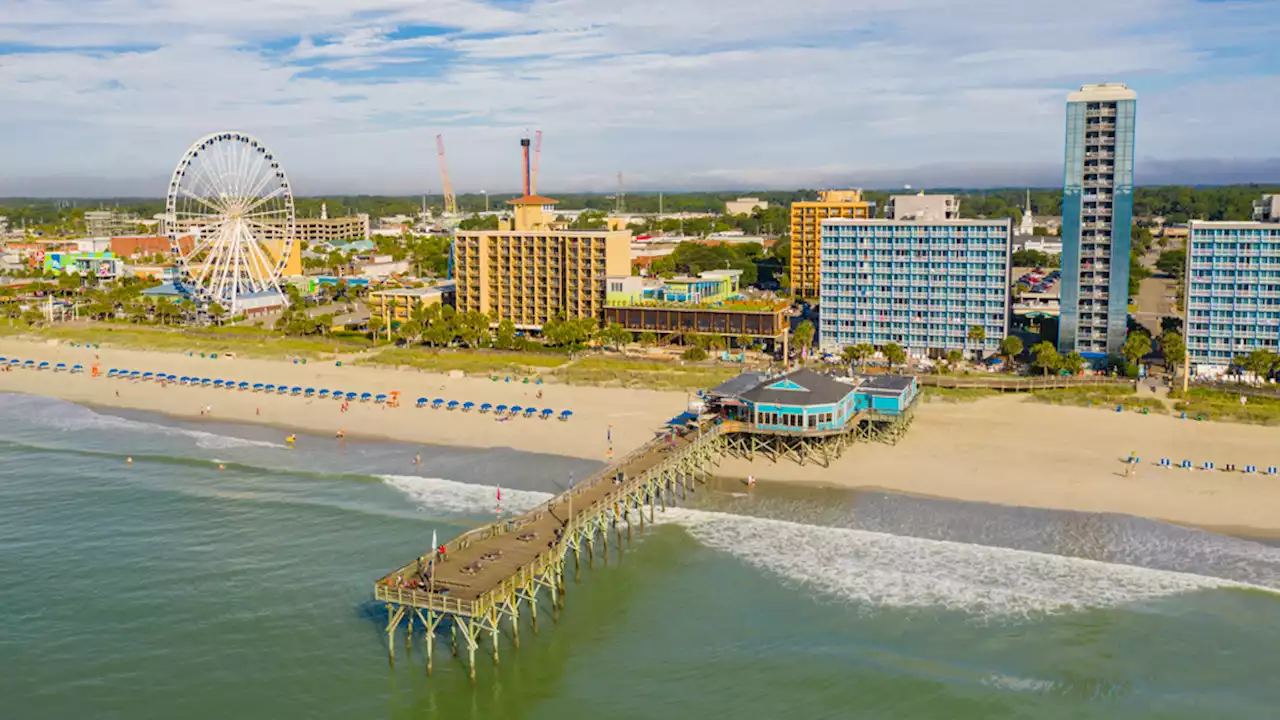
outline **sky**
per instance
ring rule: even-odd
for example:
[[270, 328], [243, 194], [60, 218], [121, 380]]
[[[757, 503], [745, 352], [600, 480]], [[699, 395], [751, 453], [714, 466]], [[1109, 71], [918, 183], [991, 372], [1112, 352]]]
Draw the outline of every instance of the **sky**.
[[519, 189], [519, 136], [536, 129], [544, 131], [540, 191], [612, 191], [621, 171], [626, 190], [835, 187], [1060, 185], [1066, 95], [1084, 83], [1124, 81], [1138, 93], [1136, 170], [1138, 183], [1280, 181], [1280, 0], [643, 0], [0, 0], [0, 195], [163, 195], [174, 167], [194, 140], [218, 130], [246, 131], [266, 143], [284, 165], [297, 194], [440, 192], [434, 136], [444, 134], [454, 186], [460, 191], [510, 192]]

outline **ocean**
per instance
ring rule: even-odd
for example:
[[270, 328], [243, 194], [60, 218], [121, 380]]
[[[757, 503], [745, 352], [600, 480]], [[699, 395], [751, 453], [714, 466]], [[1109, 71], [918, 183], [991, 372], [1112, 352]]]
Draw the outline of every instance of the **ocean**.
[[372, 601], [372, 581], [428, 547], [434, 530], [442, 540], [495, 517], [495, 485], [503, 487], [502, 513], [519, 512], [599, 466], [554, 456], [301, 436], [291, 451], [278, 430], [85, 408], [51, 399], [0, 395], [0, 718], [948, 718], [1273, 718], [1279, 706], [1280, 546], [1125, 516], [1036, 510], [868, 493], [712, 482], [642, 535], [570, 583], [558, 627], [544, 615], [539, 636], [525, 623], [518, 651], [505, 639], [498, 668], [481, 652], [476, 685], [438, 643], [434, 675], [427, 679], [421, 635], [408, 652], [399, 638], [395, 665], [387, 661], [384, 608]]

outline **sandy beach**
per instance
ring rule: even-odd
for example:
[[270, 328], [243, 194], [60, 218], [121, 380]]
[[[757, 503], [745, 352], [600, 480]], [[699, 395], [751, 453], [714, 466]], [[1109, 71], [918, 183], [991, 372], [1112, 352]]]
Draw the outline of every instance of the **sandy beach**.
[[[1159, 469], [1158, 459], [1256, 466], [1280, 465], [1280, 429], [1223, 423], [1184, 421], [1172, 417], [1045, 405], [1021, 396], [1004, 396], [971, 403], [923, 403], [905, 440], [896, 446], [865, 444], [853, 446], [831, 468], [758, 458], [754, 463], [728, 458], [719, 469], [722, 476], [865, 489], [879, 489], [998, 504], [1132, 514], [1191, 525], [1265, 535], [1280, 535], [1280, 478], [1254, 474]], [[272, 360], [206, 359], [184, 355], [106, 348], [97, 350], [2, 339], [0, 355], [33, 360], [170, 372], [176, 374], [376, 393], [400, 390], [403, 402], [399, 409], [354, 402], [344, 414], [338, 401], [115, 380], [47, 371], [0, 372], [0, 392], [41, 394], [89, 405], [120, 407], [200, 419], [200, 409], [212, 406], [212, 420], [270, 424], [288, 430], [329, 436], [336, 432], [409, 442], [477, 447], [500, 447], [606, 461], [609, 425], [616, 458], [647, 441], [662, 424], [685, 409], [685, 393], [496, 382], [486, 378], [456, 378], [419, 372], [314, 361], [304, 365]], [[418, 396], [574, 410], [570, 422], [521, 418], [498, 423], [491, 414], [414, 408]], [[1135, 476], [1125, 477], [1123, 459], [1133, 452], [1143, 460]]]
[[[348, 435], [418, 443], [474, 447], [497, 447], [606, 461], [611, 443], [617, 458], [652, 438], [656, 428], [685, 410], [687, 400], [684, 393], [526, 384], [471, 377], [458, 378], [415, 371], [310, 360], [306, 365], [276, 360], [209, 358], [179, 354], [107, 348], [95, 349], [0, 339], [0, 356], [85, 366], [85, 374], [27, 370], [0, 371], [0, 393], [39, 394], [88, 405], [144, 410], [200, 420], [202, 408], [211, 407], [210, 420], [268, 424], [282, 429], [281, 438], [293, 431], [331, 437], [340, 429]], [[96, 361], [104, 373], [115, 367], [239, 381], [376, 393], [401, 392], [401, 407], [389, 408], [370, 402], [352, 402], [344, 413], [339, 401], [240, 391], [89, 377], [88, 369]], [[554, 409], [556, 419], [516, 418], [500, 422], [491, 414], [414, 407], [418, 397]], [[574, 414], [564, 423], [557, 417], [566, 408]]]

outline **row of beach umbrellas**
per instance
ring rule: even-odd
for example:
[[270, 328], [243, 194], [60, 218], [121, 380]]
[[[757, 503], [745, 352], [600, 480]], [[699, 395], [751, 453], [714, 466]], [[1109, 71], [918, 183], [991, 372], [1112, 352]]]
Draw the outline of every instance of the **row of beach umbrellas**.
[[48, 370], [59, 372], [69, 371], [71, 373], [81, 373], [85, 371], [84, 366], [80, 364], [76, 364], [69, 366], [65, 363], [60, 363], [52, 364], [47, 361], [22, 360], [18, 358], [10, 358], [0, 357], [0, 365], [6, 365], [13, 367], [25, 369]]
[[[146, 382], [166, 382], [195, 387], [205, 387], [272, 394], [366, 402], [385, 403], [389, 397], [385, 394], [360, 393], [338, 389], [328, 389], [217, 379], [207, 377], [185, 376], [159, 372], [111, 368], [106, 373], [107, 378], [134, 380]], [[464, 402], [439, 398], [431, 399], [417, 398], [416, 407], [425, 408], [470, 411], [513, 417], [538, 417], [548, 419], [556, 415], [553, 409], [500, 404]], [[0, 364], [27, 369], [62, 371], [84, 373], [84, 365], [76, 364], [69, 367], [64, 363], [53, 364], [49, 362], [0, 357]], [[569, 409], [559, 412], [559, 420], [566, 421], [574, 414]]]
[[[549, 419], [555, 415], [555, 410], [548, 408], [542, 409], [512, 405], [484, 403], [480, 404], [470, 401], [462, 402], [440, 398], [430, 399], [421, 396], [416, 402], [416, 406], [420, 408], [429, 407], [433, 409], [461, 410], [466, 413], [476, 409], [481, 413], [492, 413], [499, 416], [515, 416], [534, 417], [539, 416], [543, 419]], [[559, 419], [566, 422], [574, 413], [569, 410], [564, 410], [559, 413]]]

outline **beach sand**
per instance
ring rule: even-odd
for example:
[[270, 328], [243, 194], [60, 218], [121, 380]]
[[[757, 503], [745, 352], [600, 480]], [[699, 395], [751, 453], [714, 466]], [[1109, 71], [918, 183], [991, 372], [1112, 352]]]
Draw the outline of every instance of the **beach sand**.
[[[0, 392], [37, 394], [89, 405], [150, 411], [199, 420], [204, 406], [213, 408], [209, 420], [268, 424], [282, 429], [282, 437], [293, 431], [331, 437], [340, 429], [353, 436], [450, 446], [500, 447], [606, 462], [611, 443], [616, 458], [652, 439], [657, 428], [686, 409], [685, 393], [527, 384], [472, 377], [458, 378], [414, 371], [311, 360], [305, 365], [276, 360], [205, 358], [180, 354], [108, 348], [95, 349], [0, 339], [0, 356], [85, 366], [86, 373], [21, 370], [0, 373]], [[231, 380], [378, 394], [400, 390], [401, 407], [389, 408], [370, 402], [351, 402], [347, 412], [340, 412], [342, 401], [194, 387], [90, 377], [88, 369], [96, 361], [104, 374], [111, 367]], [[554, 419], [520, 417], [500, 422], [491, 414], [414, 407], [418, 397], [554, 409]], [[560, 411], [567, 409], [575, 414], [567, 421], [558, 420]]]
[[[784, 481], [869, 490], [878, 489], [963, 500], [1032, 507], [1133, 514], [1177, 523], [1264, 536], [1280, 536], [1280, 476], [1221, 472], [1224, 465], [1280, 466], [1280, 429], [1237, 424], [1205, 422], [1095, 408], [1052, 406], [1021, 395], [1008, 395], [967, 403], [928, 402], [921, 405], [905, 438], [895, 446], [876, 443], [853, 445], [828, 468], [811, 464], [800, 468], [790, 461], [728, 459], [718, 473], [737, 480], [752, 475], [763, 481]], [[1185, 458], [1200, 467], [1204, 461], [1214, 462], [1219, 471], [1161, 469], [1157, 464], [1163, 456], [1177, 465]], [[1141, 458], [1134, 477], [1126, 477], [1124, 460], [1131, 452]]]
[[[783, 461], [726, 459], [717, 472], [724, 477], [891, 491], [1007, 505], [1132, 514], [1178, 523], [1259, 535], [1280, 536], [1280, 477], [1157, 468], [1159, 458], [1238, 465], [1280, 466], [1280, 429], [1225, 423], [1185, 421], [1172, 417], [1048, 405], [1012, 394], [970, 403], [922, 403], [906, 438], [896, 446], [858, 443], [828, 468]], [[372, 403], [354, 403], [342, 414], [339, 401], [154, 384], [30, 370], [0, 371], [0, 392], [39, 394], [90, 405], [130, 408], [199, 419], [202, 406], [211, 405], [213, 420], [270, 424], [283, 430], [330, 436], [341, 428], [349, 435], [442, 445], [508, 448], [606, 461], [610, 423], [615, 458], [648, 441], [665, 422], [685, 410], [686, 393], [543, 384], [543, 399], [536, 399], [537, 386], [391, 369], [313, 361], [304, 366], [273, 360], [210, 359], [165, 353], [105, 348], [99, 350], [0, 339], [0, 356], [89, 365], [98, 354], [102, 370], [117, 367], [258, 382], [376, 393], [401, 390], [402, 407], [385, 409]], [[414, 408], [418, 396], [574, 410], [571, 421], [520, 418], [498, 423], [491, 414]], [[1126, 477], [1123, 459], [1133, 452], [1142, 459], [1134, 477]]]

